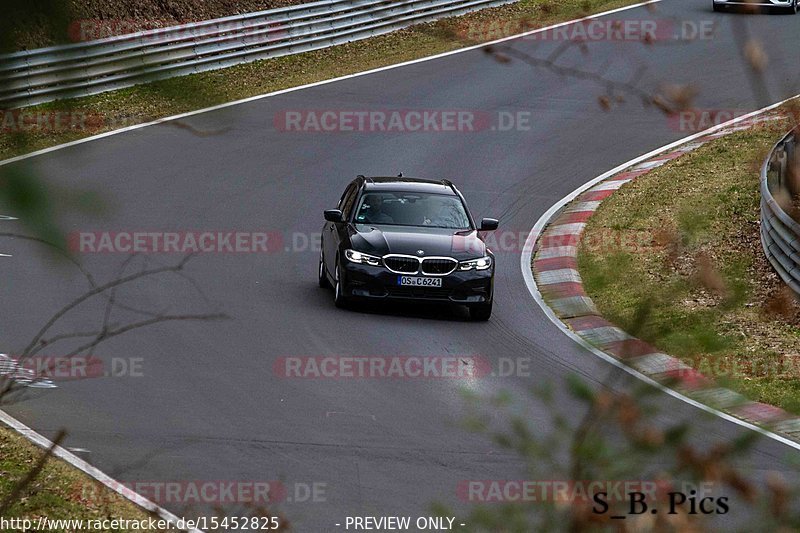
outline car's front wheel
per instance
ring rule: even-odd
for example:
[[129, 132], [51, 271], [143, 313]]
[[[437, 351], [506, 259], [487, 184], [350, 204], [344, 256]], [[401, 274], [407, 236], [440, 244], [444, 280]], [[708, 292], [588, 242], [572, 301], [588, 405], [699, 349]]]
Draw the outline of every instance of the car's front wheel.
[[718, 12], [720, 12], [724, 11], [724, 5], [722, 4], [717, 4], [716, 2], [712, 2], [713, 6], [713, 11]]
[[488, 302], [490, 303], [474, 305], [469, 306], [469, 312], [471, 320], [478, 321], [487, 321], [491, 317], [492, 311], [492, 302]]
[[335, 306], [339, 308], [343, 308], [347, 306], [348, 302], [347, 298], [344, 294], [344, 290], [338, 258], [337, 259], [335, 268], [334, 287], [334, 300]]

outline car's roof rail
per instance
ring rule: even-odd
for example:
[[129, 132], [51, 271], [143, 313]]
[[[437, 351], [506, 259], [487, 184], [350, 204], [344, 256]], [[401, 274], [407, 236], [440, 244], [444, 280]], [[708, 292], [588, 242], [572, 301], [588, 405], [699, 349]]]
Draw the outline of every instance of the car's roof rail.
[[442, 179], [441, 182], [444, 185], [450, 188], [455, 192], [456, 190], [454, 185], [451, 181], [446, 179]]

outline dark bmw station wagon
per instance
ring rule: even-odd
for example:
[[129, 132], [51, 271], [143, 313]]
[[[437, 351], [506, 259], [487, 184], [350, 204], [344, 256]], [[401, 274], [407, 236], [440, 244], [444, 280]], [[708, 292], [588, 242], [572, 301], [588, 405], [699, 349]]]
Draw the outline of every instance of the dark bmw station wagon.
[[403, 299], [450, 302], [468, 306], [472, 319], [485, 321], [491, 316], [493, 298], [494, 258], [478, 232], [495, 230], [498, 224], [497, 219], [485, 218], [476, 226], [467, 208], [463, 197], [451, 182], [401, 177], [358, 177], [347, 186], [336, 209], [325, 210], [319, 266], [319, 284], [323, 287], [333, 286], [335, 304], [341, 307], [356, 299]]

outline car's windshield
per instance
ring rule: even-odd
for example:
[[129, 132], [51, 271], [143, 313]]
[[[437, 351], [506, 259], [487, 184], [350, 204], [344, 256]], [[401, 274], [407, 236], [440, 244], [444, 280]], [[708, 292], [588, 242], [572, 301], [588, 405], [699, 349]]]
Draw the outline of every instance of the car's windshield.
[[458, 196], [448, 195], [411, 192], [368, 192], [363, 195], [356, 212], [355, 222], [363, 224], [377, 224], [455, 229], [459, 230], [470, 229], [471, 225], [462, 201]]

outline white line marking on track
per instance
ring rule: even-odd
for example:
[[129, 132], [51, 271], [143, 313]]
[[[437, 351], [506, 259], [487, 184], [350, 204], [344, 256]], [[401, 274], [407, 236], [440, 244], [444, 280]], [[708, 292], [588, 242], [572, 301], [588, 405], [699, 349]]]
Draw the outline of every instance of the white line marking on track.
[[71, 452], [74, 453], [91, 453], [91, 451], [85, 448], [73, 447], [67, 447], [66, 449]]

